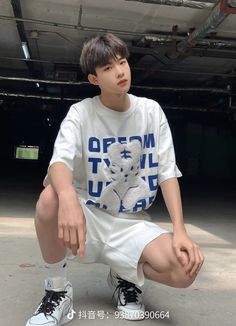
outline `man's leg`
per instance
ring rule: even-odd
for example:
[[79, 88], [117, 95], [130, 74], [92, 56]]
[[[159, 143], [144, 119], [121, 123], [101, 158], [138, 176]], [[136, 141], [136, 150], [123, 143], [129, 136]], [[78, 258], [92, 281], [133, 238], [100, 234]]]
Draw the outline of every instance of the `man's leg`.
[[35, 225], [37, 235], [43, 258], [47, 263], [56, 263], [61, 260], [65, 258], [66, 252], [66, 248], [63, 242], [58, 239], [58, 197], [53, 189], [49, 184], [42, 192], [40, 196], [36, 206]]
[[[184, 288], [190, 286], [197, 276], [195, 275], [191, 277], [187, 275], [183, 267], [177, 258], [174, 252], [172, 245], [172, 233], [166, 233], [161, 235], [146, 245], [144, 249], [140, 259], [140, 263], [143, 263], [143, 268], [144, 274], [146, 278], [166, 285], [178, 288]], [[186, 257], [186, 262], [188, 262], [187, 254], [183, 253]]]
[[43, 258], [45, 260], [48, 276], [45, 282], [45, 295], [32, 317], [27, 321], [26, 326], [37, 326], [44, 325], [53, 326], [62, 325], [70, 321], [73, 317], [73, 304], [72, 300], [73, 294], [73, 290], [70, 282], [67, 281], [66, 274], [66, 248], [63, 242], [59, 241], [58, 236], [58, 224], [57, 220], [58, 210], [58, 198], [52, 187], [49, 184], [43, 191], [40, 196], [36, 206], [35, 226], [37, 235]]

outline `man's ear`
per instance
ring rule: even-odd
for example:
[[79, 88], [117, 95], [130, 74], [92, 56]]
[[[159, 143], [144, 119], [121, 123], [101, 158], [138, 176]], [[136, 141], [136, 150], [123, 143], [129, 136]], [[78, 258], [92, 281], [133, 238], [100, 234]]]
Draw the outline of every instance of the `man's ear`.
[[93, 74], [89, 74], [88, 77], [88, 81], [93, 85], [98, 85], [98, 81], [96, 76]]

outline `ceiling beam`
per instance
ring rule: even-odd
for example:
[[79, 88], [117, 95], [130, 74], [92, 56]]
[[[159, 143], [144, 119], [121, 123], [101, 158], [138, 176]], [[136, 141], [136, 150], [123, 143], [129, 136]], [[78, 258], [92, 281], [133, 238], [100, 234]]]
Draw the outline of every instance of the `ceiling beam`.
[[169, 6], [186, 7], [196, 9], [206, 9], [211, 8], [214, 6], [215, 2], [215, 0], [211, 1], [206, 1], [188, 0], [124, 0], [127, 1], [141, 2], [143, 3], [150, 4], [165, 5]]
[[[168, 57], [172, 59], [175, 58], [185, 52], [194, 47], [198, 39], [204, 39], [211, 32], [215, 31], [218, 26], [229, 16], [229, 12], [226, 11], [222, 9], [222, 4], [224, 0], [220, 0], [216, 6], [213, 9], [205, 21], [199, 27], [192, 31], [188, 37], [184, 40], [183, 40], [176, 44], [176, 51], [172, 51], [168, 53]], [[236, 0], [229, 0], [229, 4], [232, 8], [236, 8]]]
[[[208, 34], [214, 30], [228, 17], [229, 13], [222, 8], [222, 4], [224, 0], [220, 0], [216, 6], [212, 10], [207, 19], [186, 38], [178, 43], [175, 37], [177, 33], [178, 26], [173, 26], [173, 38], [172, 49], [164, 54], [164, 56], [167, 60], [166, 61], [165, 68], [171, 67], [183, 61], [187, 57], [193, 54], [188, 50], [191, 50], [195, 45], [198, 39], [204, 39]], [[142, 82], [153, 74], [161, 68], [162, 64], [159, 62], [153, 65], [152, 67], [139, 77], [136, 81], [138, 83]], [[236, 0], [229, 0], [229, 4], [234, 10], [236, 6]], [[232, 9], [232, 13], [234, 12]]]
[[[17, 20], [22, 18], [22, 13], [20, 0], [11, 0], [11, 3], [15, 18], [16, 18], [16, 24], [18, 33], [21, 42], [21, 46], [22, 48], [22, 44], [26, 44], [29, 52], [29, 56], [31, 57], [30, 49], [29, 46], [24, 26], [24, 22], [20, 20]], [[30, 74], [30, 75], [35, 76], [34, 62], [27, 60], [25, 60], [25, 63], [27, 67]]]
[[[92, 27], [79, 25], [75, 25], [63, 23], [33, 19], [8, 16], [4, 15], [0, 15], [0, 19], [5, 20], [21, 22], [25, 22], [30, 24], [47, 26], [51, 26], [59, 28], [79, 30], [82, 31], [94, 32], [95, 34], [100, 33], [110, 32], [117, 35], [123, 35], [132, 36], [137, 39], [137, 37], [151, 42], [152, 41], [158, 43], [166, 43], [170, 44], [173, 39], [173, 34], [169, 32], [160, 32], [156, 33], [142, 32], [135, 32], [124, 30], [104, 29], [106, 28]], [[198, 39], [197, 44], [201, 45], [202, 42], [214, 43], [217, 46], [222, 43], [225, 43], [229, 47], [235, 47], [235, 39], [229, 39], [225, 38], [217, 39], [210, 38], [205, 40]], [[178, 41], [182, 41], [186, 39], [186, 37], [181, 35], [175, 35], [175, 39]]]
[[[196, 92], [213, 93], [231, 95], [231, 89], [226, 88], [202, 87], [177, 87], [169, 86], [171, 87], [161, 86], [153, 86], [133, 85], [132, 83], [131, 87], [135, 89], [154, 90], [164, 91], [165, 92], [172, 91], [177, 92], [175, 91], [184, 92]], [[27, 78], [16, 77], [12, 77], [0, 76], [0, 80], [14, 82], [27, 82], [31, 83], [50, 84], [58, 85], [73, 86], [73, 85], [77, 86], [92, 85], [88, 82], [67, 82], [37, 79]]]

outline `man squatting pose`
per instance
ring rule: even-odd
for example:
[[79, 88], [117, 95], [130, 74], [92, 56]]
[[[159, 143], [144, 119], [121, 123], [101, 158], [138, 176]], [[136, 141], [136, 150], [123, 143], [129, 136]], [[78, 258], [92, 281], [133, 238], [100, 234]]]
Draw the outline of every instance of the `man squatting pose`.
[[[45, 295], [36, 311], [25, 326], [45, 325], [49, 326], [62, 325], [71, 320], [72, 306], [72, 284], [67, 280], [66, 271], [68, 254], [75, 256], [80, 263], [102, 263], [110, 266], [110, 272], [108, 276], [108, 283], [115, 293], [117, 308], [124, 318], [131, 320], [143, 319], [145, 310], [140, 289], [146, 279], [177, 288], [189, 287], [195, 279], [203, 263], [203, 255], [199, 247], [189, 238], [184, 225], [180, 192], [177, 179], [181, 174], [176, 165], [171, 133], [166, 117], [159, 104], [153, 100], [128, 94], [131, 83], [131, 73], [127, 59], [129, 55], [127, 45], [111, 33], [92, 38], [84, 44], [80, 60], [81, 66], [90, 83], [100, 88], [100, 95], [72, 105], [61, 126], [55, 142], [53, 154], [44, 183], [45, 187], [40, 196], [36, 208], [35, 226], [39, 243], [48, 274], [45, 284]], [[168, 232], [152, 222], [146, 211], [154, 201], [159, 185], [173, 225], [173, 232]]]

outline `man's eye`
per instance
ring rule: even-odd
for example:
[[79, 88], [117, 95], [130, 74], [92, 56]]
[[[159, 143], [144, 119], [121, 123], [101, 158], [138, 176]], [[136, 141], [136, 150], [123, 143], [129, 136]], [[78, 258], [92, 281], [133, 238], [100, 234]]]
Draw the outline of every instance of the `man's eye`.
[[111, 69], [111, 66], [108, 66], [104, 68], [104, 71], [107, 71]]
[[119, 63], [122, 65], [126, 63], [126, 60], [123, 60]]

